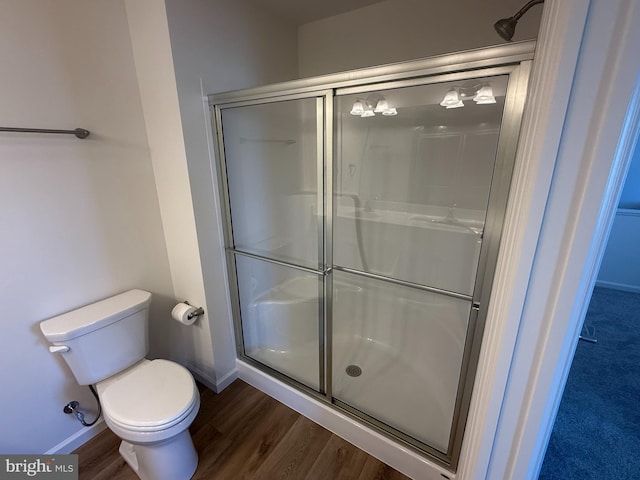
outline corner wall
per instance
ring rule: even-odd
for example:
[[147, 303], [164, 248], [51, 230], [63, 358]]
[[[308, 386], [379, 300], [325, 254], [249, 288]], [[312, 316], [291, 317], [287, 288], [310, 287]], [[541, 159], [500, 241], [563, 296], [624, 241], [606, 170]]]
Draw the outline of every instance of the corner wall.
[[210, 387], [219, 390], [235, 378], [235, 341], [231, 319], [216, 176], [212, 166], [214, 160], [207, 94], [295, 78], [297, 71], [297, 29], [244, 0], [126, 0], [131, 35], [158, 191], [174, 287], [177, 295], [205, 307], [206, 314], [180, 339], [172, 340], [173, 349], [190, 344], [189, 354], [175, 359], [186, 365]]
[[62, 407], [71, 400], [79, 400], [91, 421], [95, 401], [88, 388], [79, 386], [64, 361], [48, 351], [48, 344], [39, 330], [39, 321], [132, 288], [141, 288], [154, 293], [150, 321], [152, 334], [162, 316], [168, 314], [172, 287], [135, 72], [124, 5], [121, 0], [67, 0], [52, 2], [47, 0], [3, 1], [0, 19], [0, 126], [67, 129], [82, 127], [91, 131], [91, 135], [82, 141], [71, 135], [0, 133], [0, 292], [2, 351], [0, 355], [0, 453], [68, 453], [96, 431], [82, 427], [73, 416], [62, 414]]
[[217, 381], [211, 344], [212, 335], [210, 322], [211, 310], [207, 304], [202, 279], [201, 260], [197, 242], [186, 156], [167, 23], [164, 0], [125, 0], [137, 76], [159, 201], [164, 237], [166, 242], [171, 276], [175, 296], [179, 301], [187, 300], [193, 305], [204, 307], [205, 312], [193, 325], [186, 327], [175, 322], [167, 321], [164, 326], [163, 339], [154, 339], [159, 343], [164, 340], [163, 355], [188, 367], [198, 375], [200, 380], [214, 389]]

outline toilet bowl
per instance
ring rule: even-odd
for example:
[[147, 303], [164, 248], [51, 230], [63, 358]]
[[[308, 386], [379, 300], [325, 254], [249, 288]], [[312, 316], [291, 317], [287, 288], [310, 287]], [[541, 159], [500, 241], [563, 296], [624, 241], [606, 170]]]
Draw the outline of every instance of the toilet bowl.
[[188, 429], [198, 412], [200, 401], [197, 387], [189, 371], [178, 364], [167, 360], [149, 360], [145, 359], [126, 370], [97, 384], [96, 389], [101, 402], [104, 420], [111, 431], [123, 440], [119, 451], [130, 466], [143, 480], [188, 479], [193, 475], [197, 466], [197, 458]]
[[180, 364], [164, 359], [149, 360], [145, 358], [148, 350], [147, 331], [148, 308], [152, 294], [139, 290], [132, 290], [44, 321], [40, 325], [42, 332], [52, 345], [50, 352], [61, 353], [80, 385], [95, 384], [105, 423], [122, 441], [119, 451], [125, 460], [142, 480], [189, 480], [197, 468], [198, 457], [188, 430], [199, 410], [200, 400], [198, 389], [190, 372]]

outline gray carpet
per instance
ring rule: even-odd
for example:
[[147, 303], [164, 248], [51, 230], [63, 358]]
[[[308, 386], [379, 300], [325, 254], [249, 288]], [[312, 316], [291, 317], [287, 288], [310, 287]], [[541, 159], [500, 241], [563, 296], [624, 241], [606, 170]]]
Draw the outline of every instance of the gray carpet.
[[584, 326], [595, 327], [596, 343], [579, 342], [550, 441], [539, 480], [577, 480], [640, 479], [640, 294], [630, 293], [596, 287], [592, 298]]

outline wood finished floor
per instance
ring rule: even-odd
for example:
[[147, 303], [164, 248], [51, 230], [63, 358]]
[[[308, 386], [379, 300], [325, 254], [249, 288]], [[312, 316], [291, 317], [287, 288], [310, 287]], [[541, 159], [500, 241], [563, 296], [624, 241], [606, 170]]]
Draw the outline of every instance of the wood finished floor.
[[[400, 480], [409, 478], [265, 394], [240, 380], [237, 380], [219, 395], [201, 386], [201, 408], [190, 429], [195, 447], [199, 455], [199, 464], [193, 479], [237, 480], [242, 479], [271, 480]], [[74, 452], [79, 455], [79, 480], [134, 480], [138, 478], [118, 453], [120, 440], [109, 430], [105, 430]]]

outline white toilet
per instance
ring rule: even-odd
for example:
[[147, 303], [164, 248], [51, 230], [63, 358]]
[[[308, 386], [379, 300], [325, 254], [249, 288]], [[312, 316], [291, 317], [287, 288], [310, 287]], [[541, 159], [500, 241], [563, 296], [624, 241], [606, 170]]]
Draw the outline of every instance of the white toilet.
[[108, 427], [123, 440], [119, 452], [142, 480], [185, 480], [191, 478], [197, 466], [198, 460], [188, 428], [197, 414], [200, 404], [199, 393], [191, 373], [179, 364], [165, 360], [148, 360], [144, 358], [148, 351], [147, 320], [151, 293], [140, 290], [132, 290], [41, 322], [40, 329], [51, 344], [50, 351], [61, 354], [81, 385], [95, 384], [102, 407], [103, 416]]

